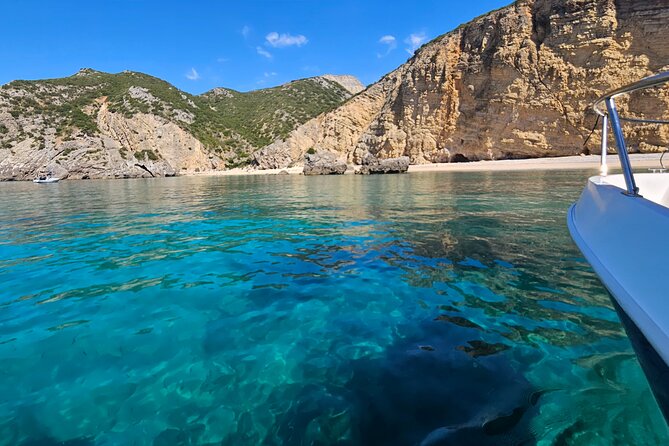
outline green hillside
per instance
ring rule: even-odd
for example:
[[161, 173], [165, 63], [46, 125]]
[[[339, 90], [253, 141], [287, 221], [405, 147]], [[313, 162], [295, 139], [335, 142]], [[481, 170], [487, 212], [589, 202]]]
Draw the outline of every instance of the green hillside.
[[225, 158], [232, 159], [231, 165], [243, 164], [251, 152], [279, 138], [285, 138], [294, 128], [321, 113], [335, 108], [352, 95], [338, 83], [322, 78], [311, 78], [299, 80], [277, 87], [243, 93], [228, 89], [218, 88], [199, 96], [187, 93], [156, 77], [134, 72], [112, 74], [84, 69], [71, 77], [34, 81], [15, 81], [0, 87], [0, 107], [23, 121], [31, 117], [43, 124], [12, 135], [5, 135], [7, 145], [28, 137], [38, 140], [45, 137], [36, 133], [54, 127], [57, 136], [66, 140], [86, 135], [94, 136], [99, 133], [96, 122], [97, 112], [105, 102], [110, 111], [130, 117], [138, 113], [153, 114], [174, 122], [202, 142], [207, 149]]

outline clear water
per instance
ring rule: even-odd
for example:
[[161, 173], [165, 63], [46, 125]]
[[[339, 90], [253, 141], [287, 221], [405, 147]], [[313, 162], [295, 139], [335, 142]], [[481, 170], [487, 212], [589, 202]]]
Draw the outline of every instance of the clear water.
[[257, 444], [610, 445], [655, 445], [669, 442], [666, 427], [605, 291], [572, 243], [565, 227], [566, 208], [576, 199], [585, 181], [585, 172], [536, 172], [528, 173], [434, 173], [371, 177], [317, 177], [283, 176], [65, 182], [56, 185], [0, 184], [0, 445], [96, 445]]

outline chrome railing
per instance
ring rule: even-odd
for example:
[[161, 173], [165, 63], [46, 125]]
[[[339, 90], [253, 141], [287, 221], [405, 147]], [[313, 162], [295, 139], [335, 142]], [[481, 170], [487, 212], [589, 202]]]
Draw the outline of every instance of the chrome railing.
[[642, 79], [634, 83], [610, 92], [599, 98], [594, 102], [592, 107], [595, 112], [602, 117], [602, 131], [600, 175], [604, 176], [608, 174], [607, 157], [609, 120], [615, 138], [618, 154], [626, 185], [625, 194], [632, 196], [639, 196], [639, 191], [634, 178], [627, 149], [627, 145], [622, 130], [621, 121], [637, 123], [669, 124], [668, 120], [664, 120], [624, 117], [620, 116], [616, 107], [615, 98], [640, 90], [658, 86], [669, 82], [669, 71]]

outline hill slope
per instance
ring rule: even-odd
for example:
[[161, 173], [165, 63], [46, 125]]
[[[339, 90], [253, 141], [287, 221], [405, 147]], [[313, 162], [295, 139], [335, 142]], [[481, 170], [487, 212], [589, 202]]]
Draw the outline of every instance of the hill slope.
[[73, 178], [160, 176], [214, 169], [221, 169], [247, 164], [253, 151], [277, 139], [286, 137], [294, 128], [320, 113], [331, 110], [351, 96], [346, 86], [333, 79], [320, 77], [298, 80], [278, 87], [245, 93], [219, 88], [200, 96], [190, 95], [157, 78], [140, 73], [128, 72], [113, 74], [84, 69], [71, 77], [37, 81], [15, 81], [0, 87], [0, 179], [27, 179], [44, 170]]
[[[351, 162], [359, 162], [368, 153], [384, 158], [406, 155], [415, 163], [569, 155], [598, 150], [599, 137], [591, 138], [587, 148], [583, 145], [597, 118], [589, 109], [590, 102], [607, 90], [669, 68], [669, 26], [669, 4], [664, 0], [520, 0], [511, 5], [478, 18], [426, 44], [407, 62], [332, 112], [319, 116], [295, 130], [287, 140], [277, 142], [256, 153], [256, 159], [261, 168], [277, 168], [301, 163], [305, 152], [311, 148], [334, 152]], [[655, 127], [638, 125], [628, 127], [631, 146], [652, 151], [669, 144], [669, 129], [663, 128], [657, 137]], [[669, 96], [665, 92], [657, 99], [651, 94], [641, 95], [630, 104], [622, 100], [621, 107], [629, 105], [643, 114], [658, 116], [669, 109]]]

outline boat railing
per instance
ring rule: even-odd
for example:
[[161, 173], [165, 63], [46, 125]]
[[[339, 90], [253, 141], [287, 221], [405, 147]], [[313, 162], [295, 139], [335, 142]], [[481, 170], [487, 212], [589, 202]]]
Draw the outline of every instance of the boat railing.
[[650, 119], [620, 116], [614, 100], [621, 95], [627, 95], [636, 91], [656, 87], [669, 82], [669, 71], [652, 76], [647, 77], [636, 82], [610, 92], [599, 98], [593, 103], [592, 108], [602, 119], [601, 163], [600, 172], [602, 176], [606, 176], [608, 172], [607, 160], [608, 144], [608, 132], [609, 124], [613, 132], [626, 186], [625, 195], [639, 196], [639, 190], [636, 184], [629, 157], [626, 143], [622, 129], [622, 122], [658, 124], [669, 124], [669, 120]]

